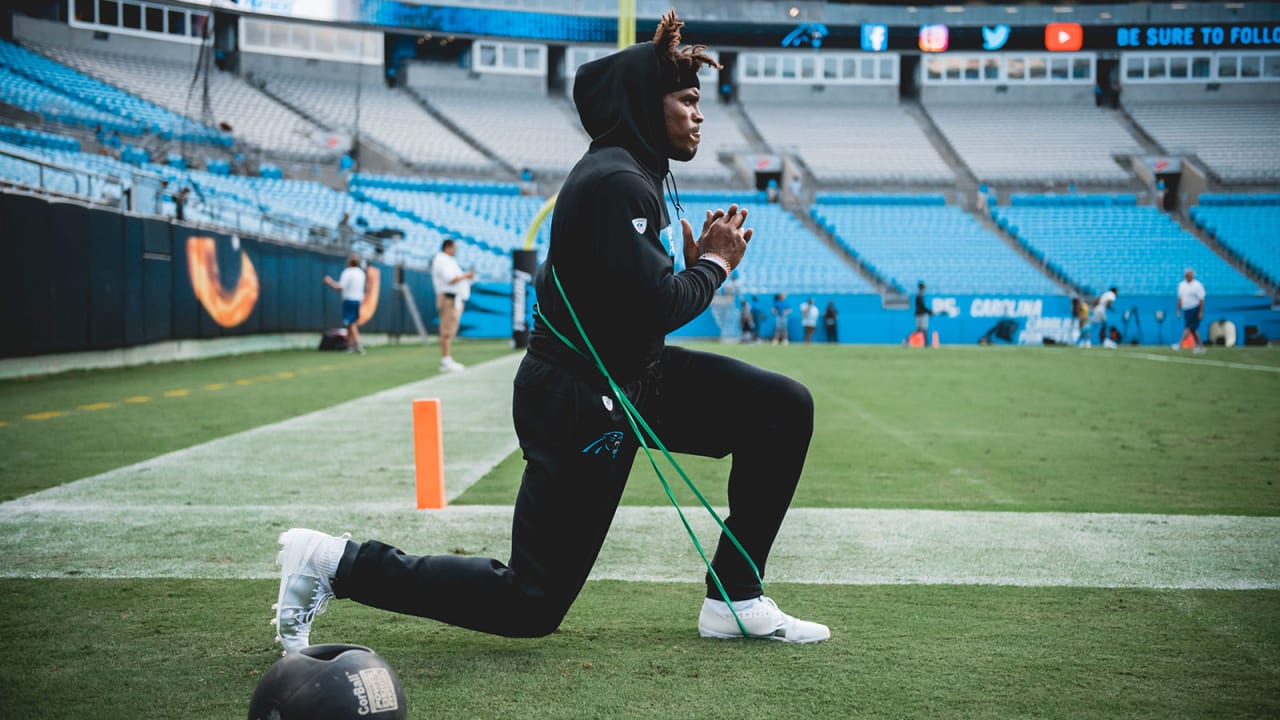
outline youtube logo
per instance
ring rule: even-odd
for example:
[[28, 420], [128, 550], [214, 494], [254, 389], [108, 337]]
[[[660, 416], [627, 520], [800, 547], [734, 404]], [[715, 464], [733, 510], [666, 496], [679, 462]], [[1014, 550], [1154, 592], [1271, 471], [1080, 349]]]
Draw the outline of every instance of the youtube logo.
[[1061, 52], [1079, 51], [1083, 45], [1083, 27], [1077, 23], [1050, 23], [1045, 26], [1045, 46], [1048, 51]]

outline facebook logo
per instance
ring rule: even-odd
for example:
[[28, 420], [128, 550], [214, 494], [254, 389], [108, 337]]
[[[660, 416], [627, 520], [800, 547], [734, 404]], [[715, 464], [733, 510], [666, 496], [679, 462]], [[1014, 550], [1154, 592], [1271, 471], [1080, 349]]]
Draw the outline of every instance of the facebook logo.
[[888, 26], [884, 24], [863, 24], [861, 27], [861, 49], [865, 51], [876, 52], [882, 52], [887, 50], [887, 44]]

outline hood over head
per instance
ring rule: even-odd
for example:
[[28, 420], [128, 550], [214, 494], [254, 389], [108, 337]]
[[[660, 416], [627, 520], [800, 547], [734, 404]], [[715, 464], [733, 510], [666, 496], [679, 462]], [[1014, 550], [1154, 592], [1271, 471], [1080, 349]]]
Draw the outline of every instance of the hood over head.
[[653, 41], [636, 44], [607, 56], [582, 65], [576, 73], [573, 96], [583, 126], [592, 139], [591, 149], [617, 145], [628, 150], [655, 174], [664, 175], [669, 169], [669, 155], [663, 99], [669, 93], [689, 87], [701, 87], [697, 74], [703, 64], [721, 67], [703, 52], [704, 46], [680, 47], [680, 23], [673, 10], [662, 18]]

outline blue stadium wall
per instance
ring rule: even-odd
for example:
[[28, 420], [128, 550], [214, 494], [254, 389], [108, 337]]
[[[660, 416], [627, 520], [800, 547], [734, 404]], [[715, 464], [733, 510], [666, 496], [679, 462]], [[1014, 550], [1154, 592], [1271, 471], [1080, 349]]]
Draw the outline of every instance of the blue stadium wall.
[[[976, 344], [986, 336], [995, 344], [1039, 345], [1074, 341], [1076, 334], [1070, 311], [1070, 299], [1062, 296], [932, 295], [926, 297], [935, 311], [928, 327], [938, 333], [940, 344]], [[838, 308], [837, 341], [842, 343], [881, 344], [903, 343], [915, 328], [913, 309], [890, 310], [883, 308], [879, 295], [812, 295], [820, 310], [824, 310], [830, 300]], [[1182, 320], [1174, 316], [1177, 304], [1172, 286], [1168, 296], [1119, 297], [1109, 317], [1109, 324], [1120, 329], [1123, 344], [1136, 342], [1143, 345], [1171, 344], [1181, 337]], [[1270, 340], [1280, 339], [1280, 311], [1274, 310], [1266, 296], [1210, 296], [1206, 302], [1208, 313], [1200, 329], [1206, 334], [1209, 323], [1224, 319], [1236, 325], [1238, 345], [1243, 343], [1246, 326], [1254, 326]], [[678, 337], [716, 337], [720, 332], [712, 314], [708, 311], [673, 336]], [[788, 296], [792, 310], [788, 322], [788, 338], [792, 343], [804, 338], [798, 306], [811, 296]], [[757, 334], [770, 339], [776, 326], [770, 314], [772, 299], [760, 297], [759, 307], [765, 313]], [[994, 332], [1001, 320], [1010, 320], [1017, 324], [1008, 341]], [[827, 340], [821, 320], [814, 341], [823, 342]], [[1166, 313], [1162, 324], [1156, 321], [1156, 310]], [[1098, 325], [1091, 327], [1097, 345]]]
[[[341, 297], [322, 282], [325, 274], [336, 278], [345, 265], [346, 256], [183, 226], [160, 219], [125, 216], [117, 212], [14, 194], [0, 194], [0, 297], [6, 316], [5, 340], [0, 345], [0, 357], [21, 357], [129, 347], [173, 340], [201, 339], [269, 333], [317, 332], [341, 326]], [[379, 275], [378, 293], [363, 308], [370, 313], [362, 328], [371, 333], [416, 333], [401, 294], [394, 290], [395, 268], [371, 262], [370, 278]], [[404, 281], [417, 301], [425, 322], [435, 317], [429, 273], [404, 272]]]
[[[927, 297], [936, 314], [930, 319], [930, 330], [938, 333], [940, 344], [976, 344], [987, 335], [994, 344], [1043, 345], [1047, 340], [1053, 343], [1073, 342], [1076, 337], [1068, 297], [1062, 296], [938, 295]], [[900, 344], [916, 328], [912, 309], [894, 310], [884, 309], [879, 295], [815, 295], [811, 297], [822, 311], [832, 301], [837, 309], [837, 342], [859, 344]], [[1169, 296], [1120, 297], [1108, 320], [1122, 332], [1122, 342], [1149, 345], [1176, 342], [1182, 333], [1182, 321], [1174, 316], [1175, 302], [1172, 288]], [[1207, 332], [1208, 323], [1224, 319], [1236, 325], [1238, 343], [1243, 343], [1246, 326], [1254, 326], [1269, 339], [1280, 339], [1280, 311], [1273, 310], [1267, 296], [1210, 296], [1206, 303], [1208, 312], [1201, 332]], [[471, 337], [510, 337], [511, 320], [501, 314], [509, 305], [509, 288], [491, 287], [493, 303], [484, 318], [470, 318], [476, 296], [463, 317], [471, 321]], [[711, 309], [671, 335], [675, 338], [717, 338], [723, 335]], [[811, 296], [795, 295], [787, 297], [792, 309], [788, 322], [788, 337], [793, 343], [804, 339], [798, 306]], [[776, 325], [770, 313], [772, 297], [757, 296], [761, 317], [757, 333], [764, 338], [772, 338]], [[994, 331], [1002, 320], [1012, 320], [1017, 326], [1007, 341]], [[820, 343], [828, 340], [821, 320], [813, 340]], [[1156, 310], [1165, 312], [1163, 325], [1155, 320]], [[1092, 327], [1096, 345], [1098, 325]]]

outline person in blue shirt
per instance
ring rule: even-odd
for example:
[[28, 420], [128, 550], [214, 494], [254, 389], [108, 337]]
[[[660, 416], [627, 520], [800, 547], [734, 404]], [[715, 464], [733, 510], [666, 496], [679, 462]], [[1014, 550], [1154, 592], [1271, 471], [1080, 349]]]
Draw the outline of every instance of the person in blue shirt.
[[772, 312], [774, 317], [775, 323], [773, 342], [774, 346], [780, 344], [784, 345], [788, 344], [788, 321], [791, 310], [790, 304], [787, 302], [785, 293], [778, 293], [775, 296]]

